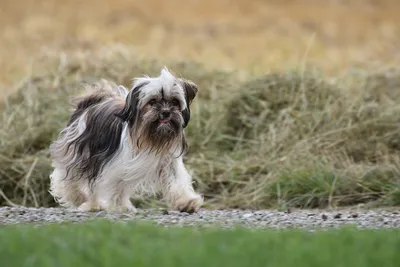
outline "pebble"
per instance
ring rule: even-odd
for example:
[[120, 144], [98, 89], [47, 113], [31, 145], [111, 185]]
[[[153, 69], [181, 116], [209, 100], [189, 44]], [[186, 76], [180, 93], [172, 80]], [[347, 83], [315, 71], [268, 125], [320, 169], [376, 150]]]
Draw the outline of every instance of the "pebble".
[[249, 228], [271, 228], [275, 229], [290, 228], [304, 228], [308, 229], [329, 228], [335, 228], [347, 225], [352, 225], [358, 228], [400, 228], [400, 214], [399, 210], [387, 210], [383, 209], [369, 210], [360, 210], [356, 212], [353, 210], [342, 210], [339, 212], [323, 210], [294, 210], [289, 213], [275, 210], [257, 210], [253, 211], [245, 210], [201, 210], [197, 213], [192, 214], [173, 211], [167, 211], [160, 209], [138, 209], [138, 213], [133, 213], [109, 214], [104, 211], [92, 212], [81, 212], [69, 209], [57, 208], [4, 207], [0, 207], [0, 225], [25, 223], [40, 224], [46, 223], [79, 222], [101, 218], [120, 221], [149, 221], [164, 226], [178, 225], [179, 226], [210, 226], [214, 225], [226, 228], [232, 227], [237, 225]]

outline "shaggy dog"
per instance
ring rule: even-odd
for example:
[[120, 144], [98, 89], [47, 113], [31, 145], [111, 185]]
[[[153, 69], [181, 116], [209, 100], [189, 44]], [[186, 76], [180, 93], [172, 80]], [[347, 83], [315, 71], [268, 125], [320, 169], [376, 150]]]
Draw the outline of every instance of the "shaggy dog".
[[190, 105], [198, 91], [198, 86], [191, 81], [176, 77], [164, 67], [158, 77], [135, 77], [131, 91], [125, 88], [103, 80], [97, 84], [85, 87], [89, 92], [77, 99], [75, 109], [68, 123], [50, 147], [53, 171], [50, 176], [50, 193], [60, 205], [85, 211], [105, 209], [109, 212], [133, 212], [137, 210], [130, 201], [131, 196], [145, 193], [154, 195], [160, 192], [164, 199], [173, 209], [188, 212], [197, 212], [204, 200], [192, 187], [192, 178], [185, 168], [182, 157], [188, 148], [183, 130], [188, 125], [190, 118]]

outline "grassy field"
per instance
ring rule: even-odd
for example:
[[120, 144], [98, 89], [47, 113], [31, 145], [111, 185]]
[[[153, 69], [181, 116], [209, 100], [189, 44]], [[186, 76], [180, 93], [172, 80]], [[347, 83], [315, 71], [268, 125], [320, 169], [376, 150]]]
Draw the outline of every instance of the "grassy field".
[[[82, 84], [104, 78], [129, 86], [133, 77], [145, 74], [157, 75], [164, 64], [179, 75], [192, 80], [200, 86], [200, 92], [193, 105], [193, 116], [187, 131], [190, 150], [185, 160], [196, 182], [196, 189], [205, 196], [206, 208], [322, 208], [362, 204], [378, 206], [400, 205], [400, 104], [400, 55], [397, 48], [400, 41], [399, 3], [395, 1], [370, 2], [353, 0], [343, 3], [336, 1], [211, 1], [138, 1], [118, 0], [86, 1], [66, 0], [61, 4], [54, 0], [26, 1], [23, 6], [14, 1], [6, 0], [0, 3], [0, 91], [2, 116], [0, 120], [0, 205], [54, 206], [48, 191], [50, 167], [48, 147], [69, 117], [69, 98], [80, 90]], [[141, 206], [155, 204], [153, 200], [137, 200]]]
[[167, 266], [232, 266], [295, 266], [362, 266], [396, 266], [400, 260], [398, 249], [400, 247], [399, 230], [358, 230], [349, 228], [311, 233], [297, 230], [266, 231], [253, 231], [239, 228], [227, 230], [213, 229], [165, 228], [144, 224], [127, 224], [98, 221], [75, 225], [70, 224], [39, 227], [23, 225], [17, 226], [5, 226], [0, 229], [0, 256], [3, 266], [61, 266]]
[[[366, 203], [380, 205], [400, 205], [400, 158], [398, 152], [400, 137], [398, 129], [400, 121], [399, 93], [377, 78], [366, 75], [351, 75], [333, 82], [323, 78], [322, 73], [315, 71], [299, 72], [295, 70], [283, 73], [277, 72], [240, 81], [234, 72], [207, 70], [200, 65], [185, 61], [168, 64], [173, 71], [198, 83], [201, 89], [193, 107], [193, 116], [187, 131], [190, 150], [185, 160], [196, 182], [196, 188], [205, 196], [208, 208], [259, 208], [280, 207], [321, 208]], [[162, 65], [156, 61], [136, 61], [129, 51], [108, 51], [107, 54], [70, 55], [63, 59], [53, 59], [52, 71], [30, 77], [19, 85], [18, 92], [6, 103], [1, 121], [0, 142], [0, 184], [3, 204], [17, 204], [39, 206], [55, 205], [48, 192], [48, 175], [51, 171], [48, 146], [69, 117], [69, 97], [79, 91], [83, 82], [93, 82], [103, 77], [129, 86], [132, 73], [158, 74]]]

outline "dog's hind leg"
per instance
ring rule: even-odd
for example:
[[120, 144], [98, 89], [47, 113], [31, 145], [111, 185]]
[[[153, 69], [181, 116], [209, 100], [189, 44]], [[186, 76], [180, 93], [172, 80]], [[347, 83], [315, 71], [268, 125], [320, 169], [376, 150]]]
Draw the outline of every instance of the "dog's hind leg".
[[70, 208], [74, 208], [78, 207], [83, 203], [87, 201], [87, 197], [83, 191], [80, 182], [76, 181], [65, 176], [66, 172], [65, 170], [56, 168], [50, 175], [50, 192], [56, 201], [62, 206]]
[[97, 211], [103, 209], [103, 208], [100, 204], [97, 198], [97, 194], [95, 193], [91, 193], [93, 194], [90, 194], [86, 201], [79, 206], [78, 209], [79, 210], [85, 212], [93, 211]]
[[136, 209], [130, 200], [131, 188], [129, 184], [123, 181], [117, 179], [113, 177], [109, 177], [108, 179], [104, 179], [100, 185], [99, 183], [99, 193], [102, 197], [102, 202], [103, 200], [102, 206], [107, 212], [114, 213], [136, 212]]

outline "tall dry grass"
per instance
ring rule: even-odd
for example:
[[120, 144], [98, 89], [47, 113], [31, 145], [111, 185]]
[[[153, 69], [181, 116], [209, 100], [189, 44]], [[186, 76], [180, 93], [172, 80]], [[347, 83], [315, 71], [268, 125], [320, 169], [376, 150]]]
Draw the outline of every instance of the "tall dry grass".
[[[190, 150], [185, 160], [196, 182], [196, 187], [206, 198], [206, 207], [219, 208], [239, 208], [298, 207], [302, 208], [331, 207], [364, 203], [380, 205], [400, 205], [400, 170], [399, 145], [400, 139], [399, 70], [386, 70], [382, 73], [350, 73], [334, 80], [325, 78], [321, 72], [308, 66], [305, 71], [289, 70], [282, 72], [273, 72], [243, 80], [239, 79], [235, 72], [225, 72], [205, 69], [202, 65], [191, 62], [168, 62], [169, 68], [177, 74], [195, 81], [200, 86], [200, 92], [193, 104], [193, 116], [187, 131]], [[0, 125], [1, 204], [17, 204], [41, 206], [55, 205], [48, 192], [48, 176], [51, 170], [47, 146], [65, 124], [69, 115], [69, 97], [80, 91], [82, 83], [94, 82], [101, 78], [106, 78], [128, 86], [133, 76], [145, 74], [157, 75], [164, 64], [156, 61], [135, 60], [136, 56], [130, 49], [111, 50], [106, 48], [97, 52], [73, 53], [58, 57], [54, 55], [46, 57], [47, 67], [41, 65], [42, 74], [28, 77], [18, 86], [16, 94], [6, 102]], [[152, 199], [138, 200], [137, 205], [148, 205], [156, 202]]]

